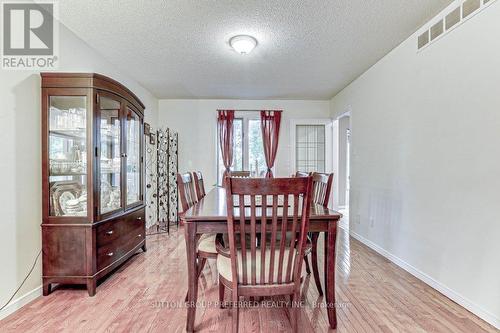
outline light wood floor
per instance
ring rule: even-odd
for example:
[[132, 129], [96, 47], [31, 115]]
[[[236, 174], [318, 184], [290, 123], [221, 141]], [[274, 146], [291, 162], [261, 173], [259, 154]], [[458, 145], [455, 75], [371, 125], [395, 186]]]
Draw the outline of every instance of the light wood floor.
[[[39, 298], [0, 322], [0, 332], [184, 332], [186, 312], [182, 305], [186, 290], [185, 249], [182, 230], [166, 235], [148, 236], [148, 252], [138, 254], [111, 276], [99, 285], [95, 298], [88, 297], [86, 290], [68, 287], [57, 289], [50, 296]], [[338, 332], [497, 332], [494, 328], [355, 240], [349, 238], [347, 232], [340, 228], [338, 237], [337, 278], [336, 292], [338, 304]], [[206, 267], [201, 279], [199, 297], [205, 303], [198, 309], [195, 327], [197, 331], [210, 332], [230, 332], [230, 310], [222, 310], [209, 304], [218, 300], [217, 286], [210, 266]], [[271, 308], [268, 300], [258, 306], [240, 310], [240, 332], [288, 332], [290, 329], [286, 307]], [[319, 306], [313, 306], [323, 301], [318, 295], [312, 277], [304, 279], [303, 296], [306, 303], [299, 318], [300, 332], [328, 332], [326, 311]], [[275, 298], [275, 304], [286, 299]]]

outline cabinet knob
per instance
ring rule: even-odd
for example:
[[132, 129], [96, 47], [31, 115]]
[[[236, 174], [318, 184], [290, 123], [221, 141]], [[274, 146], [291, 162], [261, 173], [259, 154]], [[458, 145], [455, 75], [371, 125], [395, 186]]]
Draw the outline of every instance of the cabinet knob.
[[136, 237], [141, 238], [142, 236], [142, 234], [140, 234]]
[[137, 220], [140, 221], [142, 220], [142, 217], [137, 217]]
[[112, 230], [110, 230], [106, 232], [107, 235], [111, 235], [115, 232]]
[[127, 157], [127, 154], [123, 153], [122, 152], [121, 157]]
[[107, 256], [111, 257], [115, 254], [112, 252], [108, 253], [107, 252]]

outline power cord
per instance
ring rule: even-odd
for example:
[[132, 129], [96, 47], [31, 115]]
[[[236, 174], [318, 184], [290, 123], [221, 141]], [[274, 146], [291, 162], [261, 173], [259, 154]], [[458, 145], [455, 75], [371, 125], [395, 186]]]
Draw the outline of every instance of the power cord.
[[[15, 296], [19, 291], [27, 280], [33, 271], [36, 266], [36, 264], [42, 252], [42, 250], [41, 249], [38, 253], [32, 266], [25, 278], [24, 278], [22, 282], [9, 299], [1, 308], [0, 306], [0, 311], [1, 311], [8, 306]], [[151, 236], [153, 235], [167, 233], [165, 232], [159, 232], [157, 233], [148, 234], [145, 236]]]
[[40, 256], [42, 252], [42, 250], [41, 249], [38, 253], [32, 266], [25, 278], [23, 280], [19, 287], [16, 290], [10, 298], [0, 309], [0, 311], [1, 311], [8, 306], [15, 296], [19, 291], [29, 277], [33, 271]]

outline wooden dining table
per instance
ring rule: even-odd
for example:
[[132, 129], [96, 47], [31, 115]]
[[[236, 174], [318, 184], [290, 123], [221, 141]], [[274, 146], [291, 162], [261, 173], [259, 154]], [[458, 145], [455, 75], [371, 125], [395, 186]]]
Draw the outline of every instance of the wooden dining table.
[[[187, 332], [194, 332], [198, 288], [197, 267], [197, 235], [209, 233], [227, 233], [227, 221], [226, 192], [224, 188], [217, 187], [213, 189], [197, 203], [185, 212], [182, 217], [184, 224], [187, 256], [188, 280], [187, 320], [186, 329]], [[325, 307], [327, 311], [330, 327], [335, 329], [337, 324], [335, 302], [335, 262], [336, 254], [335, 250], [337, 225], [342, 215], [321, 205], [315, 204], [311, 204], [309, 230], [309, 232], [322, 232], [325, 236], [325, 242], [324, 279], [326, 295], [325, 300], [326, 302]]]

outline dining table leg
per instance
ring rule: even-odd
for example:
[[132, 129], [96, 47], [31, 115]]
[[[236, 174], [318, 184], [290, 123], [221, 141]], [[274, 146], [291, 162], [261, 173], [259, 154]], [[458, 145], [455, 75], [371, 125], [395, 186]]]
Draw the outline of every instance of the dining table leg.
[[188, 297], [186, 305], [187, 309], [187, 315], [186, 332], [194, 332], [195, 317], [196, 313], [196, 309], [198, 286], [197, 272], [196, 257], [196, 223], [184, 223], [185, 232], [185, 236], [187, 257], [188, 277]]
[[325, 241], [324, 245], [325, 251], [325, 260], [324, 275], [326, 298], [326, 306], [330, 328], [335, 329], [337, 325], [336, 309], [335, 288], [336, 248], [336, 231], [337, 221], [330, 221], [328, 224], [328, 230], [325, 234]]

